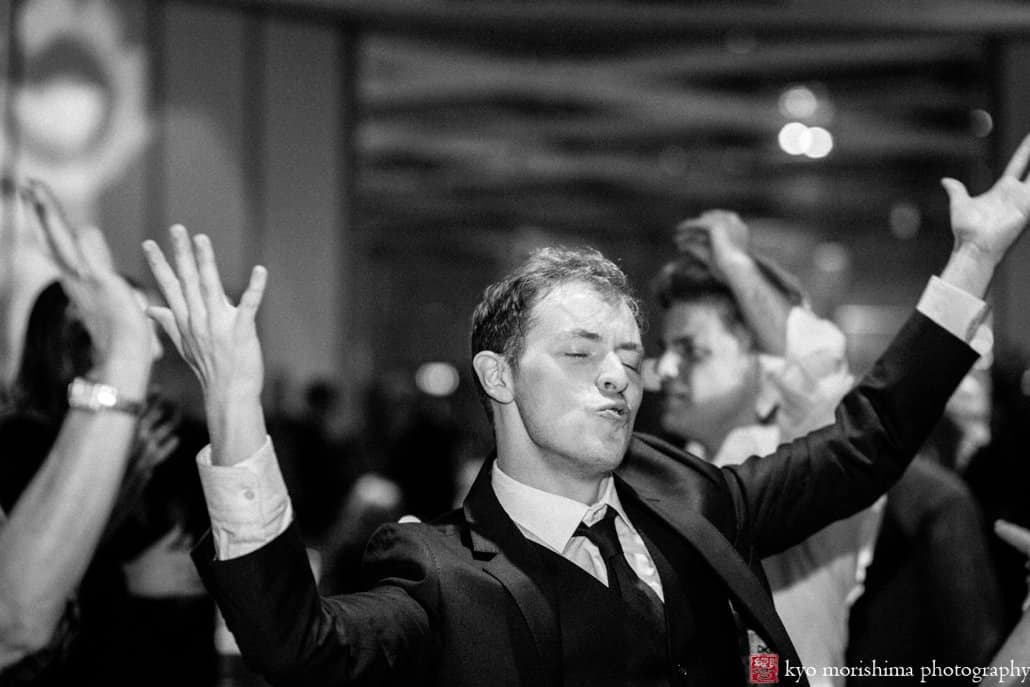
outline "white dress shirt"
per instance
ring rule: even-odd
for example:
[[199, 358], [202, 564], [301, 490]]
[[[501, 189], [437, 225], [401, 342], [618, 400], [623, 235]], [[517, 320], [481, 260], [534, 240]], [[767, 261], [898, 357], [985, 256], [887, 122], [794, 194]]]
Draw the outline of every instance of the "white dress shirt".
[[[264, 444], [253, 456], [232, 466], [215, 466], [211, 463], [209, 445], [197, 457], [201, 480], [211, 519], [213, 539], [217, 558], [223, 560], [246, 555], [278, 537], [292, 522], [292, 506], [270, 441], [266, 440]], [[933, 276], [916, 309], [969, 345], [987, 316], [988, 306], [983, 301]], [[564, 542], [555, 540], [551, 548], [565, 555], [565, 549], [591, 546], [580, 536], [581, 543], [570, 542], [575, 526], [562, 525], [570, 533]], [[619, 529], [620, 520], [623, 528], [632, 528], [622, 511], [618, 511], [617, 531], [625, 549], [628, 543]], [[645, 581], [635, 555], [627, 548], [627, 558]], [[599, 574], [593, 573], [599, 580], [606, 577], [602, 561]], [[530, 528], [538, 537], [544, 534]], [[581, 505], [585, 512], [592, 508]], [[659, 584], [655, 591], [661, 595]]]
[[616, 533], [628, 563], [637, 575], [664, 601], [662, 586], [656, 567], [642, 539], [631, 523], [620, 501], [611, 474], [602, 481], [599, 500], [590, 506], [566, 497], [540, 490], [524, 484], [505, 474], [495, 462], [492, 467], [491, 482], [500, 505], [528, 539], [557, 553], [593, 576], [607, 586], [607, 568], [597, 546], [584, 537], [574, 535], [581, 522], [590, 527], [601, 520], [609, 507], [617, 513], [615, 520]]

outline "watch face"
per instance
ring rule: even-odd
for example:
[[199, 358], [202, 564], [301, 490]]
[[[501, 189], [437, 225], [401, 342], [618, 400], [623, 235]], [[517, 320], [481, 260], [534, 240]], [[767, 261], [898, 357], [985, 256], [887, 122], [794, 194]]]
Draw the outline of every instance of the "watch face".
[[105, 396], [107, 401], [105, 405], [101, 399], [100, 385], [81, 378], [76, 378], [69, 387], [68, 400], [70, 407], [94, 411], [111, 406], [117, 401], [117, 394], [109, 389]]
[[117, 392], [113, 388], [108, 386], [99, 385], [94, 388], [94, 398], [98, 404], [105, 407], [112, 408], [117, 404], [118, 400]]

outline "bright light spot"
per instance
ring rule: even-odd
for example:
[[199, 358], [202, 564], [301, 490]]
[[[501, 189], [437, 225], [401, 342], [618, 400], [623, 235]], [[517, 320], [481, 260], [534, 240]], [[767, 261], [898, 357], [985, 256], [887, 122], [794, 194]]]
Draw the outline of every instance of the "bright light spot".
[[415, 377], [416, 386], [427, 395], [442, 397], [451, 395], [459, 386], [459, 374], [456, 368], [451, 364], [442, 362], [430, 362], [420, 366], [416, 372]]
[[809, 127], [810, 142], [804, 153], [807, 156], [814, 159], [824, 158], [832, 151], [834, 144], [833, 137], [829, 131], [821, 127]]
[[778, 141], [781, 148], [789, 154], [798, 156], [803, 155], [815, 159], [826, 157], [832, 150], [834, 146], [834, 141], [831, 133], [823, 127], [809, 127], [800, 122], [790, 122], [782, 127], [778, 135]]
[[841, 244], [836, 242], [826, 242], [818, 244], [813, 252], [813, 261], [816, 267], [821, 271], [831, 273], [836, 273], [841, 272], [847, 269], [850, 263], [850, 254], [847, 248]]
[[897, 202], [890, 208], [889, 219], [891, 232], [896, 238], [904, 240], [910, 239], [916, 236], [921, 226], [922, 219], [921, 212], [915, 204], [908, 202]]
[[785, 90], [781, 95], [779, 101], [779, 108], [782, 114], [786, 117], [797, 119], [805, 119], [814, 116], [819, 107], [819, 101], [815, 93], [806, 86], [795, 86]]
[[101, 387], [97, 390], [96, 399], [100, 405], [110, 407], [114, 406], [117, 402], [117, 395], [110, 389]]
[[994, 124], [992, 116], [986, 111], [982, 109], [975, 109], [970, 112], [970, 117], [971, 129], [974, 136], [982, 138], [987, 136], [992, 132]]
[[782, 127], [778, 136], [779, 145], [787, 153], [793, 155], [801, 155], [805, 153], [811, 145], [812, 137], [809, 127], [799, 122], [790, 122]]

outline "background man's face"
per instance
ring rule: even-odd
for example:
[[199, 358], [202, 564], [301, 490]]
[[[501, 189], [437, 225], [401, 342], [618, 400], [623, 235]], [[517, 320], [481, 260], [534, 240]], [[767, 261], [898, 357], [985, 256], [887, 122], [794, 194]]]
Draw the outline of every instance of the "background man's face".
[[664, 404], [661, 420], [664, 429], [686, 439], [695, 439], [715, 451], [727, 431], [733, 427], [754, 422], [758, 375], [758, 356], [752, 351], [749, 339], [728, 329], [716, 305], [700, 302], [696, 303], [675, 303], [666, 312], [663, 319], [662, 336], [664, 351], [658, 363], [658, 372], [661, 377]]
[[642, 396], [642, 383], [639, 371], [643, 355], [640, 333], [633, 314], [623, 299], [608, 302], [590, 284], [573, 282], [555, 288], [534, 306], [518, 367], [514, 374], [515, 402], [528, 439], [528, 447], [554, 471], [584, 477], [594, 477], [607, 473], [619, 465], [627, 449], [634, 421]]

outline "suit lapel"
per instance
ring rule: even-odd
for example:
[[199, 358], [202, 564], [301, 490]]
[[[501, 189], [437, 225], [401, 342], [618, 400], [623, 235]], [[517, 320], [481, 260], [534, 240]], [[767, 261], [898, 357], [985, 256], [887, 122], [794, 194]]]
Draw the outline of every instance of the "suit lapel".
[[531, 664], [541, 672], [528, 680], [528, 684], [560, 684], [561, 670], [561, 642], [558, 621], [554, 611], [556, 590], [545, 586], [541, 581], [546, 579], [540, 557], [500, 505], [493, 490], [490, 477], [493, 461], [492, 455], [484, 464], [471, 489], [463, 507], [470, 530], [470, 545], [477, 560], [484, 561], [482, 569], [501, 583], [512, 597], [530, 629], [540, 660]]
[[699, 552], [726, 586], [737, 607], [763, 637], [783, 653], [783, 657], [796, 666], [800, 663], [789, 637], [774, 608], [771, 598], [762, 586], [758, 578], [738, 552], [717, 527], [689, 504], [685, 504], [683, 493], [664, 493], [665, 483], [642, 478], [640, 471], [621, 472], [615, 476], [636, 493], [641, 504], [671, 526]]

